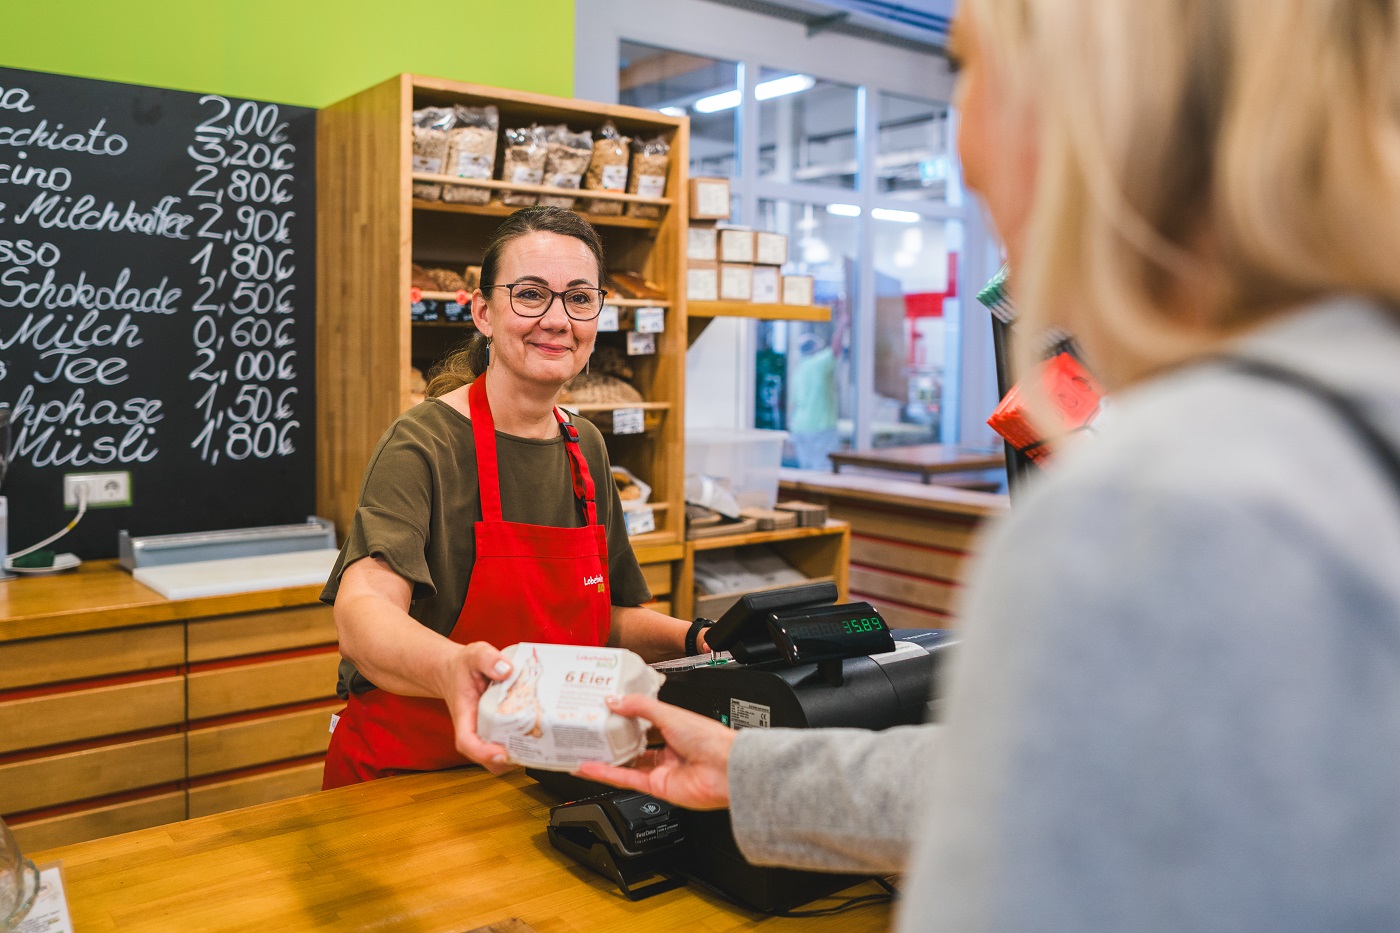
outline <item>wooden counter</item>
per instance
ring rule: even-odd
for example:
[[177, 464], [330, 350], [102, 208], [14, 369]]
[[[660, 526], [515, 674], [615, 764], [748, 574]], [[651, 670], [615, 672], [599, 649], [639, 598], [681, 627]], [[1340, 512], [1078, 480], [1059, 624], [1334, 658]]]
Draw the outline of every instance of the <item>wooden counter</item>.
[[1008, 496], [868, 475], [785, 469], [780, 472], [780, 500], [798, 499], [827, 506], [831, 518], [848, 522], [851, 527], [849, 584], [850, 598], [875, 604], [893, 627], [954, 628], [957, 624], [958, 599], [981, 524], [1005, 511], [1009, 503]]
[[[892, 912], [888, 904], [864, 905], [827, 918], [769, 919], [728, 905], [692, 885], [633, 903], [607, 881], [550, 847], [544, 832], [551, 799], [520, 772], [499, 779], [475, 769], [393, 778], [33, 854], [37, 863], [61, 860], [74, 929], [87, 933], [106, 931], [386, 930], [455, 933], [517, 917], [541, 933], [557, 931], [749, 930], [884, 930]], [[878, 892], [873, 882], [843, 892], [841, 897]], [[826, 899], [808, 907], [830, 906]]]
[[72, 572], [0, 582], [0, 811], [26, 849], [64, 844], [299, 794], [318, 788], [330, 714], [341, 705], [334, 695], [338, 652], [330, 609], [318, 603], [320, 585], [171, 601], [140, 584], [113, 561], [95, 561]]

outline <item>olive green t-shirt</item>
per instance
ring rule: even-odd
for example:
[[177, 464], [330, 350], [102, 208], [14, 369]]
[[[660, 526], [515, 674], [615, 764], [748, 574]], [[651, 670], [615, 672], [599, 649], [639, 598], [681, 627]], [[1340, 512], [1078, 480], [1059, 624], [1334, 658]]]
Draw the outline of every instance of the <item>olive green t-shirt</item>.
[[[413, 586], [410, 615], [439, 634], [448, 635], [455, 625], [470, 583], [475, 553], [474, 523], [482, 518], [471, 420], [448, 404], [432, 398], [403, 413], [382, 437], [367, 469], [357, 510], [321, 601], [334, 604], [343, 568], [361, 558], [377, 555]], [[581, 527], [584, 523], [583, 507], [574, 494], [563, 435], [547, 440], [520, 438], [497, 432], [497, 443], [503, 516], [506, 521], [557, 527]], [[620, 503], [602, 436], [593, 424], [577, 418], [580, 445], [596, 488], [598, 519], [606, 527], [611, 601], [614, 606], [636, 606], [652, 598], [627, 537]], [[342, 697], [374, 687], [349, 661], [341, 660], [337, 693]]]

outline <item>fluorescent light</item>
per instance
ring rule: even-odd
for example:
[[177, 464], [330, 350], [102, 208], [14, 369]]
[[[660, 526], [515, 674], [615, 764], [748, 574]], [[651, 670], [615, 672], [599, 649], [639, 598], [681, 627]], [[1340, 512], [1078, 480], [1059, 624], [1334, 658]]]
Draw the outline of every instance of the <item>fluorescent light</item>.
[[693, 105], [694, 110], [700, 113], [711, 113], [733, 108], [738, 106], [742, 99], [741, 93], [737, 88], [698, 99]]
[[659, 112], [663, 114], [675, 117], [686, 116], [686, 111], [684, 108], [672, 106], [659, 108]]
[[755, 88], [755, 98], [760, 101], [804, 91], [813, 87], [816, 82], [812, 76], [800, 74], [794, 74], [760, 83]]
[[833, 215], [845, 217], [859, 217], [862, 212], [861, 208], [855, 205], [840, 203], [826, 204], [826, 212]]
[[922, 220], [921, 215], [915, 212], [879, 208], [875, 208], [870, 212], [873, 219], [883, 220], [904, 223], [914, 223]]

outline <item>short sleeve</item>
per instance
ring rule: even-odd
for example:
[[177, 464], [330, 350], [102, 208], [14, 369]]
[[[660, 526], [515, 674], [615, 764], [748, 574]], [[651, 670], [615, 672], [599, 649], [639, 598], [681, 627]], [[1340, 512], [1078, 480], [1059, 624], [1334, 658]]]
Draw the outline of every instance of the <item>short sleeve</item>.
[[413, 599], [418, 600], [436, 595], [436, 587], [429, 570], [426, 554], [428, 542], [425, 529], [433, 496], [434, 478], [425, 449], [405, 436], [397, 424], [385, 437], [367, 469], [359, 504], [328, 582], [321, 595], [322, 602], [334, 604], [343, 570], [356, 560], [372, 556], [382, 558], [399, 576], [413, 584]]

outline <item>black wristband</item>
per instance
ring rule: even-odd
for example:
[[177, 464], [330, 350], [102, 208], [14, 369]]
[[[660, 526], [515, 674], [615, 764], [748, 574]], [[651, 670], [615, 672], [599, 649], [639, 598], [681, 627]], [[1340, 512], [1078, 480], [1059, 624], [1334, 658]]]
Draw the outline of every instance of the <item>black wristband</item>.
[[715, 621], [703, 618], [697, 618], [691, 624], [685, 637], [685, 656], [694, 656], [699, 652], [698, 641], [699, 632], [713, 625]]

